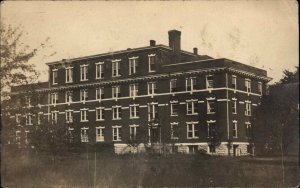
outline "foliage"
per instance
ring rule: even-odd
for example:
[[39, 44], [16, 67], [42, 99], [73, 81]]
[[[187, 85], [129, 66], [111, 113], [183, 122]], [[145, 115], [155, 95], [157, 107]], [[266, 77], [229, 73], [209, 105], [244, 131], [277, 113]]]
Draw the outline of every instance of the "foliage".
[[281, 146], [285, 154], [293, 152], [293, 153], [297, 152], [298, 144], [299, 122], [299, 68], [297, 67], [295, 72], [291, 72], [286, 70], [285, 69], [283, 78], [279, 82], [275, 84], [270, 86], [270, 90], [269, 95], [262, 98], [262, 103], [255, 116], [256, 118], [255, 122], [257, 122], [254, 128], [254, 139], [256, 150], [259, 154], [279, 154], [281, 151]]

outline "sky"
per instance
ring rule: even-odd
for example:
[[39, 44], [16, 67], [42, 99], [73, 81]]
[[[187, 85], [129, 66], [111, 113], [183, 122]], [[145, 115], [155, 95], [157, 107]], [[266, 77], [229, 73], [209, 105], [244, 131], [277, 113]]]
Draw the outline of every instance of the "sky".
[[238, 1], [141, 1], [114, 2], [102, 1], [7, 1], [1, 4], [1, 21], [12, 26], [21, 25], [25, 33], [22, 38], [23, 43], [35, 49], [48, 38], [46, 45], [30, 62], [35, 64], [41, 75], [38, 81], [48, 81], [48, 69], [45, 63], [65, 59], [85, 56], [132, 48], [148, 46], [151, 39], [156, 40], [156, 43], [168, 45], [168, 31], [174, 29], [181, 30], [181, 49], [192, 52], [193, 47], [197, 47], [201, 55], [208, 55], [215, 58], [226, 58], [267, 70], [269, 77], [273, 78], [271, 83], [280, 80], [284, 69], [294, 71], [299, 62], [299, 54], [298, 5], [296, 1], [281, 0], [255, 1]]

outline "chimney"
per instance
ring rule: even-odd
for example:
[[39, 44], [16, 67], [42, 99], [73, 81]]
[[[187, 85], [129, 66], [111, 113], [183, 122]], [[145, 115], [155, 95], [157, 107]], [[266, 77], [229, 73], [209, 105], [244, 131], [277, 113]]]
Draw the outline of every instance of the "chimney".
[[193, 48], [193, 51], [194, 55], [198, 55], [198, 48], [194, 47], [196, 48]]
[[174, 52], [180, 52], [181, 48], [181, 32], [177, 30], [170, 30], [169, 32], [168, 30], [169, 40], [169, 47], [173, 49]]
[[156, 41], [154, 40], [150, 40], [150, 46], [155, 46], [156, 45]]

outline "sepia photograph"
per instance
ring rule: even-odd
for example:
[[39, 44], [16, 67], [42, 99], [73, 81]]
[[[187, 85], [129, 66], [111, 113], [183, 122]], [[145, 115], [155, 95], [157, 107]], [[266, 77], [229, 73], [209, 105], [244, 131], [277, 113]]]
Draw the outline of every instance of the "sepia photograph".
[[1, 129], [1, 188], [26, 188], [37, 187], [56, 188], [165, 187], [300, 187], [299, 126], [299, 8], [297, 0], [264, 0], [250, 1], [244, 0], [194, 1], [12, 1], [7, 0], [0, 3], [0, 31]]

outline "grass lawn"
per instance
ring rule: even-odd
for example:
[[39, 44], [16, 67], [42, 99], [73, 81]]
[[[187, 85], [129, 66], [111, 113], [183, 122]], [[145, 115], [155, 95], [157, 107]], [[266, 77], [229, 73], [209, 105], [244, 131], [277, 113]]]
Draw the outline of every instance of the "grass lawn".
[[95, 163], [95, 153], [76, 153], [58, 156], [54, 159], [49, 155], [45, 153], [34, 153], [24, 152], [21, 154], [2, 152], [1, 179], [2, 186], [9, 187], [221, 187], [296, 187], [299, 182], [299, 174], [298, 157], [286, 157], [284, 160], [285, 184], [283, 184], [281, 158], [279, 157], [252, 158], [248, 157], [214, 157], [199, 155], [186, 155], [180, 154], [164, 156], [144, 154], [134, 155], [119, 155], [97, 153]]

